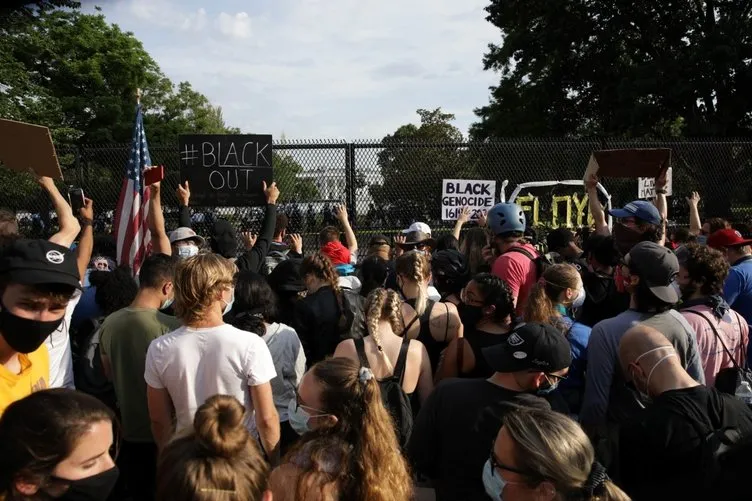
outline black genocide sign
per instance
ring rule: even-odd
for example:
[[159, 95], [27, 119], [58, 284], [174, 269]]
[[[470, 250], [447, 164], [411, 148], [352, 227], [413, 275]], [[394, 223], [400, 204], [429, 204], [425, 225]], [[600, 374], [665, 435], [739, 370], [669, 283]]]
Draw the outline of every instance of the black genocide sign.
[[260, 206], [266, 203], [263, 191], [263, 180], [269, 185], [273, 182], [272, 155], [272, 135], [179, 135], [180, 172], [181, 182], [189, 180], [192, 206]]

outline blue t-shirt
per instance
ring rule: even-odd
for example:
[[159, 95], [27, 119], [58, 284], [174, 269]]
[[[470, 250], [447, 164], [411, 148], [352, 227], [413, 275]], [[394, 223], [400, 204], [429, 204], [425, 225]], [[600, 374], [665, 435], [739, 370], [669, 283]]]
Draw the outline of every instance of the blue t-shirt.
[[747, 256], [736, 262], [731, 268], [724, 285], [724, 297], [731, 307], [744, 317], [748, 324], [752, 324], [752, 256]]
[[562, 381], [560, 387], [567, 389], [575, 389], [584, 392], [585, 382], [585, 372], [587, 365], [587, 347], [591, 332], [591, 328], [574, 320], [567, 316], [563, 316], [561, 320], [564, 322], [568, 329], [567, 338], [570, 344], [570, 348], [572, 360], [566, 380]]

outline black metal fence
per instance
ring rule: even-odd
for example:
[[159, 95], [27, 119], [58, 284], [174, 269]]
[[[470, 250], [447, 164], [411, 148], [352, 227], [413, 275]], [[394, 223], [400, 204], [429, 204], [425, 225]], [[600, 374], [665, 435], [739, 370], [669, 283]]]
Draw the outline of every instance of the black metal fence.
[[[290, 218], [292, 231], [311, 234], [334, 220], [332, 211], [334, 204], [346, 204], [354, 226], [362, 239], [375, 232], [394, 233], [416, 220], [425, 221], [439, 233], [452, 227], [454, 223], [441, 220], [441, 179], [485, 179], [497, 181], [497, 189], [507, 180], [506, 196], [510, 195], [516, 185], [522, 182], [581, 179], [592, 150], [637, 147], [667, 147], [672, 149], [673, 195], [670, 199], [670, 218], [677, 224], [687, 224], [687, 205], [685, 199], [692, 191], [699, 191], [703, 198], [701, 209], [703, 216], [720, 216], [744, 224], [752, 215], [752, 141], [724, 139], [651, 141], [540, 139], [511, 139], [480, 143], [409, 143], [396, 140], [379, 142], [276, 142], [274, 156], [275, 178], [281, 190], [280, 207]], [[61, 146], [57, 149], [67, 186], [80, 186], [95, 203], [97, 232], [109, 231], [131, 145], [104, 145]], [[26, 233], [48, 234], [55, 225], [49, 202], [29, 176], [0, 168], [0, 204], [15, 210]], [[152, 163], [166, 165], [163, 201], [168, 229], [177, 227], [177, 201], [175, 192], [179, 178], [179, 159], [177, 145], [163, 146], [151, 145]], [[206, 232], [208, 223], [219, 217], [233, 220], [242, 230], [256, 230], [260, 222], [260, 209], [250, 207], [193, 207], [194, 225], [199, 232]], [[581, 188], [558, 185], [522, 191], [538, 198], [540, 225], [566, 224], [565, 219], [553, 220], [553, 196], [582, 192]], [[604, 179], [615, 207], [637, 198], [637, 181], [633, 179]]]

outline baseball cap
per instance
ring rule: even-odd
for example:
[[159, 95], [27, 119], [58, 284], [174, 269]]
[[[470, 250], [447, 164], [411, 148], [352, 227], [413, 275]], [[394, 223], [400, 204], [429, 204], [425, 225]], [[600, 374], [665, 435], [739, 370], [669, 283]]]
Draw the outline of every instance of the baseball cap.
[[620, 209], [612, 209], [608, 211], [610, 215], [617, 218], [622, 218], [633, 217], [654, 225], [662, 225], [662, 219], [660, 213], [656, 207], [650, 202], [642, 200], [637, 200], [629, 203]]
[[410, 227], [402, 231], [403, 234], [407, 234], [416, 233], [420, 232], [421, 233], [427, 234], [430, 239], [432, 233], [431, 228], [427, 224], [420, 222], [416, 222], [412, 224], [411, 223]]
[[56, 284], [68, 285], [81, 289], [80, 277], [75, 254], [67, 248], [41, 239], [18, 239], [7, 245], [3, 250], [0, 260], [0, 274], [9, 277], [10, 282], [25, 285]]
[[560, 227], [549, 232], [546, 237], [547, 246], [549, 251], [554, 251], [569, 246], [569, 244], [575, 240], [575, 235], [571, 230], [565, 227]]
[[718, 249], [721, 248], [752, 245], [752, 240], [743, 238], [740, 232], [734, 229], [721, 229], [711, 234], [708, 238], [707, 242], [708, 246]]
[[669, 249], [654, 242], [644, 241], [635, 245], [624, 258], [625, 265], [643, 281], [647, 284], [651, 292], [659, 299], [667, 303], [676, 303], [679, 299], [677, 291], [672, 285], [679, 272], [679, 262], [677, 256]]
[[171, 244], [181, 241], [188, 240], [193, 240], [200, 246], [204, 244], [204, 239], [198, 235], [196, 233], [193, 229], [186, 227], [180, 227], [170, 233], [169, 238]]
[[531, 370], [549, 373], [559, 371], [569, 367], [572, 361], [570, 343], [561, 332], [550, 324], [542, 323], [523, 323], [513, 330], [502, 343], [482, 349], [487, 364], [496, 372], [509, 373]]
[[399, 243], [398, 246], [403, 249], [410, 249], [415, 246], [419, 244], [424, 244], [433, 248], [436, 246], [436, 241], [432, 238], [430, 234], [422, 231], [416, 231], [407, 234], [406, 241], [403, 243]]
[[391, 246], [390, 241], [388, 237], [382, 234], [376, 234], [371, 237], [368, 245], [369, 247], [384, 246]]

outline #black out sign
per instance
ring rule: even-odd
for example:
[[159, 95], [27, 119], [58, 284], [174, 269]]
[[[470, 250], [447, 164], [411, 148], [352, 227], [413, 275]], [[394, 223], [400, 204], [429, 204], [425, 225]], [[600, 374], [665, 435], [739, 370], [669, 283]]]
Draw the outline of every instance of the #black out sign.
[[191, 204], [195, 206], [260, 206], [266, 203], [263, 188], [264, 180], [269, 186], [273, 180], [272, 157], [272, 135], [179, 135], [180, 172], [181, 182], [189, 181], [191, 193]]
[[444, 179], [442, 191], [442, 220], [449, 221], [458, 219], [462, 209], [466, 208], [470, 209], [470, 214], [471, 220], [476, 220], [482, 212], [490, 209], [494, 206], [496, 198], [496, 181]]

